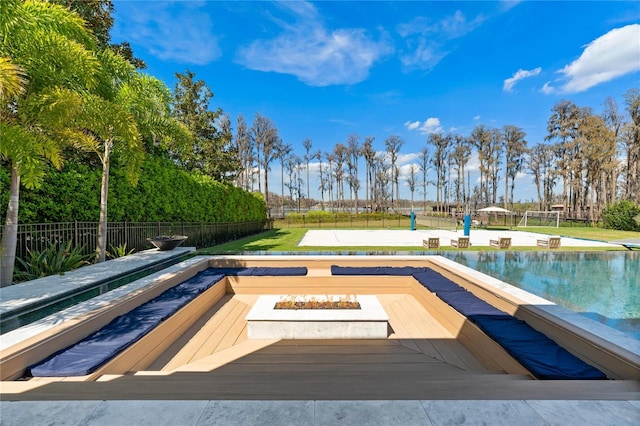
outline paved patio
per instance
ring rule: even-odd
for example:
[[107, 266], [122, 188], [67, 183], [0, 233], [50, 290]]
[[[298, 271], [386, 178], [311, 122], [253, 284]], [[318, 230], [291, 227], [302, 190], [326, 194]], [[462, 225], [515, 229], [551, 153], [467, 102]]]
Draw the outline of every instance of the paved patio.
[[[451, 240], [465, 235], [462, 230], [454, 231], [448, 230], [314, 230], [308, 230], [298, 246], [333, 247], [363, 247], [380, 246], [403, 247], [419, 247], [423, 245], [423, 240], [433, 237], [440, 237], [440, 246], [451, 246]], [[496, 240], [501, 237], [510, 237], [512, 246], [519, 247], [536, 246], [536, 240], [545, 238], [550, 235], [524, 231], [500, 231], [471, 229], [470, 234], [470, 244], [477, 246], [489, 246], [489, 240]], [[621, 245], [604, 242], [566, 237], [561, 237], [561, 247], [600, 247], [623, 248]]]

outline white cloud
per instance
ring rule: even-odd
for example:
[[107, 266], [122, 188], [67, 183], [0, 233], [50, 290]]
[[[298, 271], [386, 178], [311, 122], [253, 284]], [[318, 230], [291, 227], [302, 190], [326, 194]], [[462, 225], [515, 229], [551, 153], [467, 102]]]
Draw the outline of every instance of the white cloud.
[[454, 14], [439, 21], [433, 21], [428, 18], [420, 16], [406, 23], [400, 24], [396, 29], [399, 35], [405, 39], [407, 50], [400, 58], [404, 67], [408, 69], [418, 69], [427, 70], [432, 68], [440, 62], [453, 48], [447, 45], [448, 41], [461, 37], [472, 31], [484, 22], [485, 16], [479, 15], [471, 21], [467, 19], [462, 12], [458, 10]]
[[408, 121], [404, 123], [405, 127], [407, 127], [408, 130], [413, 130], [417, 129], [420, 125], [420, 121], [417, 121], [411, 122]]
[[404, 123], [405, 127], [409, 130], [416, 130], [423, 134], [438, 133], [443, 132], [443, 128], [440, 122], [439, 118], [431, 117], [422, 122], [418, 121], [412, 122], [408, 121]]
[[323, 86], [359, 83], [368, 77], [369, 70], [375, 62], [393, 51], [393, 47], [383, 33], [378, 41], [374, 40], [362, 29], [338, 29], [332, 30], [325, 27], [318, 16], [316, 10], [308, 3], [301, 4], [294, 3], [284, 3], [299, 21], [293, 24], [279, 23], [283, 30], [279, 36], [268, 40], [256, 40], [249, 45], [239, 49], [235, 61], [253, 70], [294, 75], [303, 82], [311, 86]]
[[[589, 43], [579, 58], [559, 71], [564, 76], [563, 80], [567, 80], [558, 90], [563, 93], [576, 93], [585, 91], [597, 85], [631, 73], [640, 71], [640, 24], [634, 24], [614, 29]], [[545, 85], [548, 90], [551, 86]]]
[[481, 116], [479, 115], [477, 115], [473, 117], [473, 120], [477, 121], [481, 119]]
[[520, 69], [514, 73], [512, 77], [504, 80], [503, 89], [505, 91], [511, 92], [516, 83], [521, 80], [525, 78], [539, 75], [542, 69], [540, 66], [532, 70], [526, 70]]
[[544, 94], [550, 94], [554, 92], [555, 90], [555, 88], [551, 86], [551, 82], [546, 82], [543, 86], [541, 90]]
[[416, 153], [399, 153], [398, 157], [397, 158], [397, 164], [401, 164], [406, 165], [409, 163], [411, 163], [420, 157], [420, 154]]
[[213, 25], [209, 15], [199, 8], [204, 5], [196, 2], [192, 3], [186, 2], [176, 6], [169, 3], [159, 2], [132, 3], [122, 2], [117, 5], [117, 13], [127, 15], [127, 20], [117, 20], [112, 33], [115, 39], [121, 38], [133, 44], [142, 46], [155, 56], [162, 60], [180, 62], [186, 64], [204, 65], [212, 62], [220, 57], [222, 53], [219, 45], [218, 38], [213, 32]]

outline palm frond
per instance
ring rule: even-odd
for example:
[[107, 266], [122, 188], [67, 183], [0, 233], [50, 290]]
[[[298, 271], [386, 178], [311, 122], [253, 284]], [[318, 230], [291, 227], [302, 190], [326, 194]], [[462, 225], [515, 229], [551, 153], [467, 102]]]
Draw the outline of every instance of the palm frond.
[[89, 28], [87, 28], [86, 23], [78, 14], [60, 5], [52, 3], [35, 0], [25, 0], [23, 7], [25, 11], [31, 19], [30, 20], [34, 27], [45, 30], [45, 31], [62, 35], [69, 40], [82, 44], [89, 50], [94, 50], [96, 47], [96, 39]]
[[0, 100], [4, 102], [5, 101], [20, 95], [24, 93], [27, 82], [26, 76], [24, 70], [19, 66], [13, 63], [9, 57], [0, 57]]

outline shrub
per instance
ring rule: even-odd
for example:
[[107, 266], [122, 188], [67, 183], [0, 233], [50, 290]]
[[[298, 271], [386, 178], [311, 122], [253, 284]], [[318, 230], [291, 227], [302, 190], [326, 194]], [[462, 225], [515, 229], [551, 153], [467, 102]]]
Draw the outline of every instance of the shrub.
[[123, 244], [118, 246], [110, 245], [110, 249], [108, 250], [106, 254], [109, 259], [115, 259], [117, 258], [126, 256], [131, 254], [135, 252], [135, 248], [133, 248], [129, 250], [127, 250], [127, 243], [123, 243]]
[[[144, 162], [137, 186], [131, 186], [126, 180], [122, 169], [115, 160], [112, 166], [109, 184], [108, 220], [112, 222], [226, 222], [262, 220], [266, 218], [265, 202], [260, 194], [250, 193], [234, 186], [218, 182], [209, 177], [184, 171], [168, 160], [156, 157], [149, 157]], [[47, 171], [42, 186], [34, 190], [21, 190], [19, 223], [64, 222], [82, 221], [97, 222], [99, 214], [101, 169], [96, 165], [68, 162], [62, 171], [51, 168]], [[0, 167], [0, 199], [3, 203], [0, 207], [0, 215], [5, 216], [8, 198], [8, 174]]]
[[20, 268], [15, 274], [16, 281], [26, 281], [56, 274], [63, 274], [68, 271], [73, 270], [90, 263], [90, 260], [95, 256], [92, 254], [83, 254], [83, 247], [71, 247], [72, 241], [70, 241], [65, 245], [60, 245], [54, 242], [42, 251], [34, 251], [28, 250], [28, 255], [26, 259], [16, 259]]
[[627, 231], [640, 231], [640, 225], [633, 219], [640, 214], [640, 206], [632, 201], [630, 200], [620, 200], [606, 207], [603, 212], [603, 220], [605, 228]]

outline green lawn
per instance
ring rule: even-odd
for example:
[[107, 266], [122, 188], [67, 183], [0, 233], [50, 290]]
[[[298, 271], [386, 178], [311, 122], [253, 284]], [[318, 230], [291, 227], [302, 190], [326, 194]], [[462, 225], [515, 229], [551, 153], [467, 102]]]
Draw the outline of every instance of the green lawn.
[[[298, 247], [297, 245], [309, 228], [283, 228], [269, 231], [224, 244], [198, 250], [198, 254], [214, 254], [262, 251], [277, 252], [323, 252], [338, 251], [342, 252], [351, 251], [382, 252], [409, 251], [425, 251], [424, 247], [392, 247], [388, 246], [364, 247]], [[567, 228], [525, 228], [529, 231], [562, 236], [588, 239], [602, 241], [609, 241], [633, 238], [640, 238], [640, 233], [634, 232], [608, 230], [586, 227], [569, 227]], [[613, 248], [583, 247], [562, 248], [562, 251], [595, 251], [620, 250]], [[539, 247], [514, 247], [513, 250], [526, 251], [547, 250]], [[473, 246], [470, 250], [476, 251], [487, 250], [497, 250], [486, 246]], [[458, 249], [442, 246], [441, 251], [454, 250]], [[490, 229], [505, 229], [505, 228], [491, 228]]]

